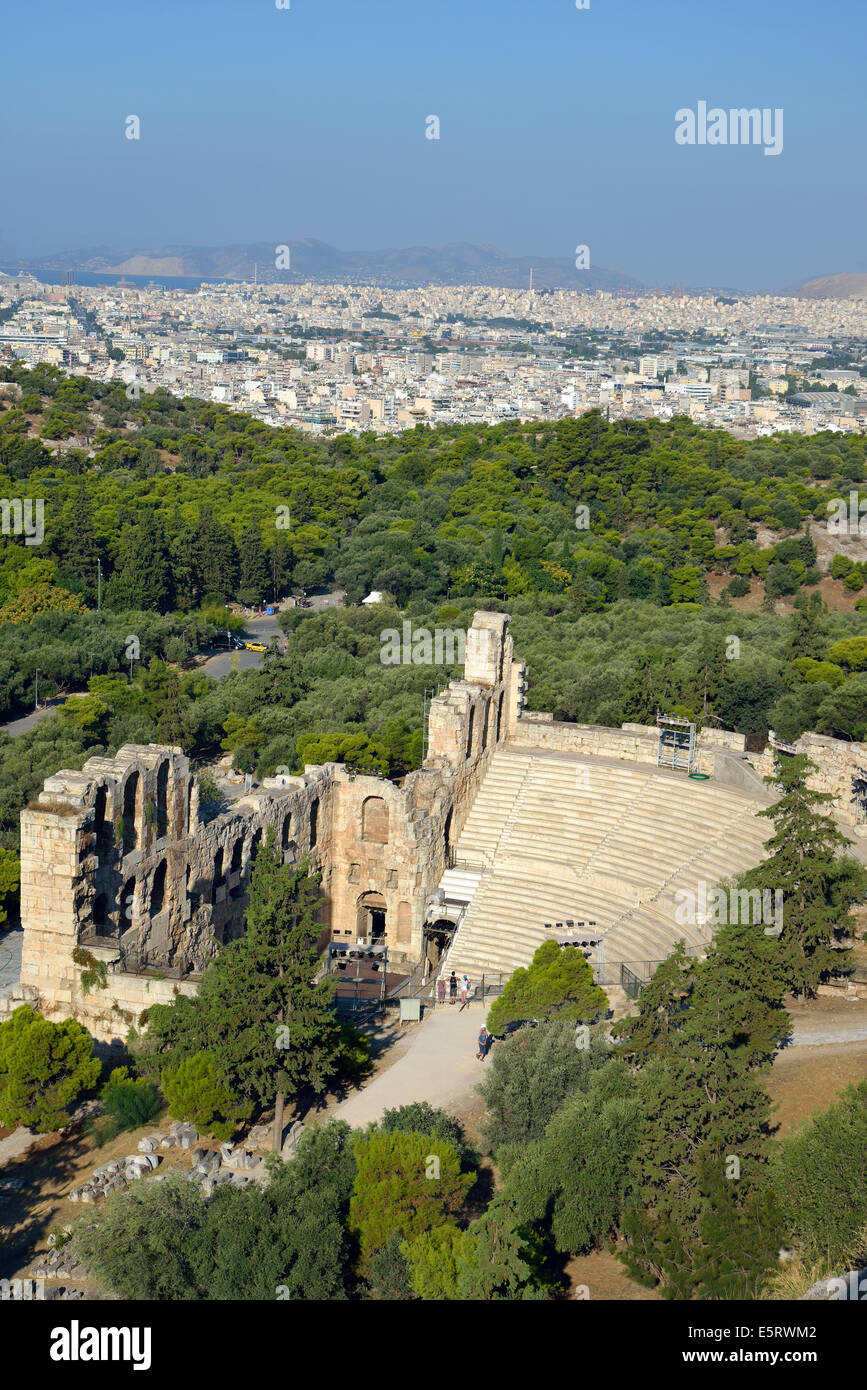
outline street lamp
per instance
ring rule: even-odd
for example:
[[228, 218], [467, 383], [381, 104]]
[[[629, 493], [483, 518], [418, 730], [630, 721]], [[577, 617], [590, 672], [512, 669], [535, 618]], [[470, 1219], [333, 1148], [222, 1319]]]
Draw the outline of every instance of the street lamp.
[[39, 668], [37, 668], [35, 672], [35, 695], [34, 712], [38, 711], [38, 680]]

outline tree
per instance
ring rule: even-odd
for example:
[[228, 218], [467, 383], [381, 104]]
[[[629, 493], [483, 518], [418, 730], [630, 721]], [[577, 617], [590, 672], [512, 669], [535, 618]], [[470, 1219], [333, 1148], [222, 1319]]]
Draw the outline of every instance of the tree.
[[166, 1067], [162, 1074], [162, 1088], [168, 1103], [169, 1113], [176, 1119], [190, 1123], [220, 1139], [226, 1140], [230, 1138], [243, 1115], [232, 1095], [227, 1081], [221, 1074], [215, 1056], [206, 1052], [200, 1052], [184, 1060], [175, 1068]]
[[463, 1300], [546, 1300], [551, 1292], [543, 1276], [542, 1242], [536, 1234], [520, 1225], [511, 1209], [504, 1201], [495, 1199], [484, 1214], [471, 1224], [458, 1251], [458, 1295]]
[[0, 1028], [0, 1123], [9, 1128], [26, 1125], [40, 1132], [49, 1132], [68, 1124], [70, 1108], [83, 1093], [95, 1086], [101, 1070], [100, 1061], [93, 1056], [93, 1041], [85, 1028], [71, 1018], [55, 1024], [36, 1013], [27, 1005], [21, 1005]]
[[159, 514], [150, 514], [124, 535], [122, 540], [119, 566], [106, 587], [105, 601], [108, 607], [117, 611], [126, 609], [166, 611], [175, 607], [175, 592], [170, 553], [163, 523]]
[[285, 1094], [295, 1095], [304, 1087], [319, 1095], [345, 1062], [347, 1041], [337, 1022], [333, 1007], [334, 982], [327, 977], [315, 983], [319, 965], [316, 943], [321, 931], [317, 919], [321, 901], [319, 875], [309, 875], [307, 864], [285, 865], [275, 847], [271, 828], [254, 862], [244, 936], [224, 946], [205, 971], [195, 1000], [179, 997], [172, 1006], [154, 1006], [149, 1013], [149, 1034], [142, 1045], [141, 1068], [160, 1063], [172, 1067], [201, 1050], [213, 1054], [219, 1075], [225, 1079], [233, 1098], [262, 1106], [275, 1104], [275, 1148], [281, 1147]]
[[568, 1096], [587, 1088], [591, 1071], [604, 1063], [608, 1055], [605, 1040], [593, 1036], [589, 1049], [576, 1047], [575, 1027], [569, 1020], [555, 1019], [535, 1029], [523, 1029], [494, 1046], [488, 1065], [489, 1069], [479, 1089], [487, 1111], [483, 1129], [483, 1140], [489, 1150], [497, 1156], [504, 1145], [523, 1144], [541, 1138], [549, 1121]]
[[[867, 1226], [867, 1172], [864, 1165], [867, 1152], [867, 1080], [844, 1090], [827, 1109], [817, 1112], [782, 1141], [773, 1167], [773, 1184], [786, 1219], [789, 1235], [809, 1258], [824, 1257], [832, 1269], [851, 1258], [853, 1240], [863, 1239]], [[867, 1247], [857, 1252], [867, 1260]]]
[[120, 1127], [134, 1129], [146, 1123], [160, 1110], [162, 1102], [158, 1091], [143, 1078], [131, 1079], [127, 1067], [113, 1068], [108, 1082], [103, 1086], [100, 1096], [105, 1112], [115, 1119]]
[[592, 970], [583, 954], [577, 949], [561, 948], [555, 940], [545, 942], [538, 948], [528, 969], [519, 968], [508, 980], [502, 994], [497, 998], [489, 1011], [487, 1025], [491, 1032], [498, 1034], [511, 1022], [556, 1015], [577, 1020], [589, 1020], [608, 1007], [608, 1001], [603, 991], [593, 984]]
[[197, 1286], [191, 1262], [193, 1237], [202, 1219], [204, 1204], [200, 1191], [192, 1187], [183, 1174], [169, 1174], [162, 1183], [139, 1182], [124, 1193], [115, 1194], [91, 1220], [76, 1227], [74, 1237], [76, 1253], [105, 1288], [120, 1299], [174, 1301], [196, 1300], [208, 1295]]
[[357, 1172], [349, 1209], [349, 1226], [358, 1239], [362, 1263], [366, 1266], [373, 1254], [384, 1247], [393, 1233], [398, 1232], [408, 1241], [445, 1223], [462, 1208], [476, 1174], [461, 1172], [459, 1156], [453, 1146], [446, 1141], [427, 1135], [395, 1131], [391, 1133], [375, 1132], [357, 1139], [354, 1146]]
[[189, 751], [191, 744], [191, 735], [188, 706], [181, 696], [179, 679], [175, 672], [171, 672], [168, 678], [163, 705], [158, 717], [157, 728], [157, 738], [159, 743], [171, 746], [181, 747], [185, 751]]
[[464, 1140], [460, 1124], [440, 1109], [432, 1107], [426, 1102], [414, 1102], [395, 1108], [385, 1110], [379, 1126], [383, 1133], [406, 1132], [423, 1133], [443, 1140], [451, 1144], [462, 1158], [468, 1157], [470, 1151]]
[[569, 1255], [594, 1248], [617, 1227], [629, 1163], [636, 1144], [641, 1121], [640, 1109], [632, 1094], [634, 1086], [629, 1070], [618, 1057], [591, 1075], [588, 1091], [569, 1098], [548, 1123], [543, 1139], [521, 1149], [517, 1162], [510, 1168], [502, 1190], [502, 1198], [512, 1206], [521, 1225], [540, 1224], [550, 1229], [555, 1250]]
[[8, 915], [5, 904], [7, 899], [17, 894], [20, 886], [20, 864], [17, 854], [11, 849], [0, 848], [0, 927], [7, 921]]
[[258, 526], [250, 526], [242, 532], [239, 548], [240, 575], [239, 584], [239, 594], [243, 602], [253, 604], [260, 602], [267, 591], [268, 581], [268, 569], [260, 532]]
[[849, 842], [830, 817], [819, 809], [834, 800], [830, 794], [816, 792], [807, 785], [808, 774], [817, 767], [803, 755], [781, 755], [775, 776], [765, 779], [779, 794], [779, 799], [757, 814], [774, 822], [775, 832], [765, 844], [768, 857], [738, 880], [743, 889], [782, 894], [783, 912], [782, 935], [778, 938], [781, 974], [794, 993], [814, 994], [822, 976], [839, 969], [839, 954], [832, 949], [832, 943], [845, 931], [850, 908], [867, 895], [867, 871], [858, 861], [842, 853]]

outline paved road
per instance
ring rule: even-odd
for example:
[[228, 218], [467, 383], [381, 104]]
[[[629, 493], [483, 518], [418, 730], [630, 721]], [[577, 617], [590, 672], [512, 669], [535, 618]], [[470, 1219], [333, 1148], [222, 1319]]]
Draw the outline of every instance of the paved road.
[[371, 1080], [365, 1087], [329, 1109], [322, 1119], [340, 1118], [357, 1128], [378, 1120], [386, 1109], [421, 1101], [453, 1111], [470, 1098], [483, 1076], [486, 1064], [476, 1060], [478, 1034], [486, 1016], [486, 1006], [479, 1002], [462, 1009], [447, 1004], [428, 1013], [421, 1024], [408, 1025], [406, 1037], [394, 1045], [403, 1051], [398, 1060]]

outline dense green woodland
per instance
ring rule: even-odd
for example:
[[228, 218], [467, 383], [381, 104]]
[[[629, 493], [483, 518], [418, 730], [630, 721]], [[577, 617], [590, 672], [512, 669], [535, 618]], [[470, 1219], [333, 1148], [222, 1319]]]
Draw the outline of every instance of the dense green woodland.
[[[745, 443], [687, 421], [608, 424], [598, 412], [560, 423], [410, 430], [398, 436], [315, 440], [194, 399], [178, 400], [161, 390], [131, 403], [122, 388], [65, 376], [52, 367], [0, 369], [0, 487], [8, 497], [45, 498], [45, 541], [29, 547], [16, 535], [0, 536], [0, 714], [19, 715], [31, 707], [37, 668], [41, 697], [90, 689], [23, 737], [0, 739], [0, 848], [15, 851], [19, 811], [52, 772], [133, 741], [178, 743], [198, 761], [231, 750], [238, 768], [268, 775], [277, 767], [337, 759], [397, 777], [421, 763], [423, 692], [459, 674], [457, 668], [381, 664], [381, 633], [408, 618], [418, 627], [465, 628], [479, 606], [511, 612], [516, 653], [529, 663], [529, 708], [584, 723], [651, 722], [658, 707], [759, 737], [772, 727], [787, 740], [810, 728], [838, 738], [867, 738], [867, 647], [864, 612], [827, 612], [814, 586], [820, 577], [810, 533], [788, 535], [862, 482], [867, 439], [836, 434]], [[220, 684], [189, 668], [193, 654], [212, 638], [231, 598], [249, 602], [322, 582], [344, 586], [349, 608], [316, 616], [299, 609], [283, 615], [288, 652], [268, 655], [263, 670], [232, 674]], [[754, 582], [768, 594], [761, 611], [738, 612], [729, 601]], [[863, 584], [862, 567], [839, 555], [831, 570], [854, 593]], [[774, 595], [794, 593], [796, 610], [789, 618], [771, 612]], [[394, 599], [370, 612], [356, 603], [372, 587]], [[723, 599], [711, 603], [706, 582], [711, 571], [723, 575]], [[131, 633], [141, 643], [131, 682], [126, 646]], [[97, 560], [103, 565], [103, 609], [97, 613]], [[759, 523], [776, 537], [774, 545], [758, 545]]]
[[[0, 484], [8, 497], [45, 497], [45, 542], [3, 565], [3, 584], [10, 597], [19, 592], [19, 568], [93, 601], [97, 559], [102, 559], [108, 607], [187, 611], [203, 603], [337, 580], [353, 603], [375, 586], [392, 594], [398, 603], [472, 595], [568, 594], [578, 612], [596, 612], [622, 598], [644, 599], [663, 604], [704, 600], [703, 577], [713, 569], [739, 579], [759, 575], [772, 595], [791, 593], [816, 578], [811, 540], [788, 536], [811, 517], [826, 518], [829, 498], [845, 497], [863, 481], [867, 440], [848, 434], [745, 442], [688, 421], [607, 423], [598, 411], [561, 422], [430, 428], [421, 425], [400, 435], [314, 439], [290, 429], [276, 429], [223, 407], [158, 391], [130, 403], [122, 387], [66, 377], [56, 369], [13, 366], [0, 371], [4, 410], [0, 411]], [[777, 534], [773, 546], [756, 542], [759, 523]]]

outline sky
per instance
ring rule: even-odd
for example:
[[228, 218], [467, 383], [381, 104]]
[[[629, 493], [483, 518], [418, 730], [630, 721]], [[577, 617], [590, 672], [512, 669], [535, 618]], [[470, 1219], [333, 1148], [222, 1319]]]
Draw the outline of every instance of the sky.
[[[864, 74], [867, 0], [593, 0], [582, 10], [571, 0], [290, 0], [288, 10], [269, 0], [41, 0], [40, 4], [4, 6], [0, 115], [0, 262], [100, 245], [121, 251], [315, 238], [352, 251], [467, 241], [516, 255], [573, 256], [578, 244], [590, 247], [590, 264], [615, 269], [648, 283], [777, 291], [827, 273], [867, 272], [867, 81]], [[761, 145], [677, 143], [675, 112], [709, 107], [783, 109], [783, 151], [768, 156]], [[140, 140], [124, 136], [129, 115], [140, 117]], [[439, 140], [425, 138], [432, 115], [439, 117]]]

